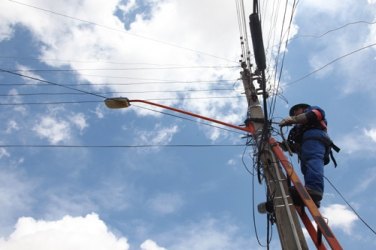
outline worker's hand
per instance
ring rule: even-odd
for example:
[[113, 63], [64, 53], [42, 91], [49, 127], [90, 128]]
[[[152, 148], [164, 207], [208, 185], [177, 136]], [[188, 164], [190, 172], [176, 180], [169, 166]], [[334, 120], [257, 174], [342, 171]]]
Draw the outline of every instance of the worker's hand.
[[289, 116], [289, 117], [284, 118], [279, 124], [279, 126], [284, 127], [282, 126], [287, 126], [291, 125], [295, 123], [295, 121], [294, 117]]

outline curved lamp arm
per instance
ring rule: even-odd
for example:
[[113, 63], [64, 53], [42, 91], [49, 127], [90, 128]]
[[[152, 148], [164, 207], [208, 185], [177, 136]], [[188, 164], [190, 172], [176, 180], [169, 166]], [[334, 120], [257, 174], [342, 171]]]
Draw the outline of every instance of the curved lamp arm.
[[190, 116], [198, 118], [211, 122], [219, 124], [239, 130], [254, 134], [254, 128], [252, 124], [250, 122], [246, 127], [242, 127], [224, 122], [193, 113], [183, 110], [171, 107], [156, 103], [144, 100], [135, 99], [133, 100], [123, 97], [119, 97], [115, 98], [108, 98], [104, 101], [107, 107], [113, 109], [128, 108], [131, 104], [129, 103], [135, 102], [142, 103], [150, 105], [155, 106], [169, 110], [180, 113]]

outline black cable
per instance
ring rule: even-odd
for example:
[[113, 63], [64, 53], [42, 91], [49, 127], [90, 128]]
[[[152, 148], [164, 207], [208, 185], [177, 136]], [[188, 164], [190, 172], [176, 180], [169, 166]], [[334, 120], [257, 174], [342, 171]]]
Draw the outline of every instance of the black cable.
[[376, 43], [372, 43], [374, 44], [371, 44], [361, 48], [348, 53], [333, 60], [319, 68], [297, 79], [293, 81], [287, 83], [286, 86], [291, 85], [303, 80], [316, 73], [320, 71], [326, 67], [346, 57], [356, 53], [365, 49], [367, 49], [371, 47], [376, 46]]
[[258, 244], [262, 247], [266, 247], [266, 246], [262, 244], [259, 237], [256, 223], [255, 208], [255, 183], [254, 178], [255, 180], [255, 176], [253, 173], [252, 178], [252, 212], [253, 224], [256, 237]]
[[[82, 101], [67, 101], [47, 102], [40, 102], [10, 103], [0, 103], [0, 106], [10, 106], [29, 105], [49, 105], [70, 104], [74, 104], [95, 103], [101, 103], [104, 101], [84, 100]], [[241, 98], [244, 96], [216, 96], [214, 97], [201, 97], [181, 98], [162, 98], [144, 99], [142, 100], [149, 101], [160, 101], [179, 100], [207, 100], [207, 101], [211, 99], [233, 99]]]
[[[286, 39], [285, 45], [285, 49], [282, 56], [282, 60], [280, 68], [279, 76], [277, 81], [276, 88], [277, 89], [279, 88], [283, 70], [286, 53], [288, 45], [288, 39]], [[299, 1], [297, 2], [294, 0], [293, 4], [292, 11], [290, 19], [288, 28], [287, 29], [287, 38], [289, 36], [293, 19], [294, 14]], [[276, 102], [277, 96], [274, 96], [272, 99], [270, 107], [270, 115], [272, 116], [273, 112], [274, 113]], [[281, 44], [282, 42], [282, 31], [281, 33]], [[276, 67], [276, 72], [277, 70], [277, 65]], [[277, 63], [278, 65], [278, 60]]]
[[50, 10], [46, 9], [36, 6], [28, 4], [13, 0], [8, 0], [8, 1], [21, 5], [41, 11], [45, 12], [66, 18], [77, 21], [81, 22], [95, 26], [113, 31], [122, 33], [128, 35], [147, 40], [162, 44], [173, 47], [181, 49], [203, 55], [223, 60], [231, 62], [235, 62], [234, 61], [224, 58], [217, 56], [204, 52], [188, 48], [175, 44], [156, 39], [148, 37], [133, 33], [127, 32], [124, 30], [122, 30], [114, 28], [104, 25], [78, 18], [67, 15]]
[[361, 21], [356, 21], [347, 23], [341, 26], [327, 31], [319, 35], [305, 35], [303, 34], [291, 39], [290, 40], [290, 41], [293, 40], [303, 37], [307, 37], [320, 38], [332, 32], [337, 31], [351, 25], [363, 23], [363, 24], [367, 24], [371, 25], [376, 24], [376, 20], [375, 22], [371, 22], [360, 20]]
[[[221, 82], [229, 82], [229, 84], [233, 84], [239, 81], [235, 79], [233, 80], [223, 80], [217, 81], [219, 80], [211, 81], [167, 81], [169, 80], [163, 81], [152, 81], [142, 82], [120, 83], [86, 83], [68, 84], [64, 84], [64, 86], [119, 86], [138, 85], [159, 84], [180, 84], [209, 83], [222, 85], [223, 83]], [[28, 86], [31, 84], [25, 83], [2, 83], [0, 86]], [[122, 78], [129, 79], [129, 77], [106, 76], [92, 75], [82, 75], [81, 73], [81, 76], [94, 76], [108, 78]], [[44, 86], [49, 86], [47, 85], [41, 85]], [[138, 78], [134, 78], [132, 79], [136, 79]]]
[[[97, 92], [91, 92], [100, 95], [122, 94], [136, 94], [143, 93], [141, 94], [148, 93], [178, 93], [183, 92], [181, 93], [190, 92], [201, 92], [222, 91], [234, 91], [233, 87], [232, 89], [197, 89], [177, 90], [168, 90], [148, 91], [139, 91], [119, 92], [116, 91], [112, 92], [99, 93]], [[28, 96], [49, 95], [86, 95], [86, 93], [66, 92], [39, 92], [35, 93], [27, 93], [7, 94], [0, 94], [0, 97], [5, 97], [24, 96]]]
[[350, 204], [342, 194], [329, 179], [325, 176], [323, 176], [328, 182], [332, 187], [340, 196], [342, 199], [347, 205], [354, 213], [362, 222], [372, 233], [376, 235], [376, 231], [362, 218], [359, 214]]
[[191, 148], [214, 147], [240, 147], [245, 146], [242, 144], [216, 144], [218, 145], [212, 144], [166, 144], [168, 145], [160, 144], [156, 144], [134, 145], [47, 145], [27, 144], [2, 144], [0, 147], [7, 148], [150, 148], [154, 147], [173, 148], [183, 148], [187, 147]]
[[17, 72], [69, 72], [90, 71], [120, 71], [141, 70], [159, 70], [164, 69], [162, 70], [169, 69], [198, 69], [219, 68], [227, 68], [225, 69], [234, 68], [239, 68], [240, 66], [236, 65], [238, 66], [181, 66], [161, 67], [146, 67], [140, 68], [142, 67], [132, 68], [118, 68], [114, 69], [114, 68], [105, 69], [101, 68], [91, 69], [7, 69], [8, 71]]
[[52, 105], [69, 104], [79, 104], [96, 103], [103, 103], [103, 101], [93, 101], [87, 100], [89, 101], [66, 101], [48, 102], [37, 102], [19, 103], [0, 103], [0, 106], [13, 106], [30, 105]]
[[245, 161], [244, 162], [244, 157], [247, 149], [248, 147], [248, 142], [247, 140], [246, 145], [244, 148], [241, 159], [242, 161], [243, 166], [248, 173], [253, 176], [254, 176], [254, 172], [251, 172], [248, 167]]
[[63, 84], [56, 83], [31, 76], [29, 76], [15, 72], [10, 71], [8, 70], [0, 69], [0, 72], [8, 73], [14, 75], [33, 80], [57, 86], [72, 90], [76, 91], [90, 95], [103, 98], [105, 99], [107, 97], [100, 95], [90, 92], [86, 91], [71, 87], [63, 85]]

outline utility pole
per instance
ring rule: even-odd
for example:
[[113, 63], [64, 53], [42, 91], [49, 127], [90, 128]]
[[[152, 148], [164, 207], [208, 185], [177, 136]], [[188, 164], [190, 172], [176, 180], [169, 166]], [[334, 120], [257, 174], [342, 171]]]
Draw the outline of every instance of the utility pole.
[[[269, 120], [267, 102], [268, 94], [266, 90], [266, 79], [265, 75], [266, 61], [260, 20], [258, 10], [258, 0], [253, 0], [253, 12], [249, 17], [249, 22], [251, 33], [254, 55], [257, 68], [254, 72], [251, 71], [252, 65], [249, 58], [250, 53], [248, 43], [246, 23], [246, 19], [243, 0], [236, 0], [242, 53], [241, 65], [242, 69], [241, 76], [248, 104], [246, 124], [245, 129], [239, 129], [248, 132], [248, 136], [253, 139], [254, 150], [257, 156], [257, 175], [260, 183], [264, 180], [267, 188], [267, 202], [259, 204], [258, 208], [260, 213], [267, 213], [268, 222], [276, 224], [278, 231], [282, 249], [308, 249], [307, 243], [303, 234], [302, 228], [299, 222], [298, 215], [317, 249], [327, 249], [323, 243], [322, 238], [324, 237], [331, 248], [335, 250], [342, 250], [343, 249], [318, 209], [299, 178], [291, 164], [284, 154], [279, 144], [271, 135], [271, 126]], [[303, 205], [295, 206], [292, 201], [288, 186], [293, 184]], [[262, 105], [257, 97], [262, 95]], [[256, 89], [254, 83], [257, 83], [260, 88]], [[306, 211], [310, 212], [311, 218], [307, 215]], [[313, 219], [317, 226], [312, 223]]]
[[263, 142], [268, 139], [264, 137], [264, 129], [267, 122], [263, 114], [262, 108], [255, 92], [253, 81], [258, 79], [255, 75], [251, 75], [249, 69], [243, 69], [242, 73], [242, 79], [248, 103], [248, 109], [247, 122], [252, 122], [255, 129], [254, 140], [256, 143], [260, 153], [260, 159], [266, 184], [270, 193], [273, 194], [271, 202], [275, 215], [275, 222], [277, 226], [282, 249], [308, 249], [294, 206], [288, 192], [287, 179], [271, 150], [270, 145]]
[[[265, 69], [266, 67], [260, 20], [257, 13], [255, 11], [250, 17], [250, 22], [252, 41], [257, 68], [255, 73], [251, 73], [250, 68], [245, 61], [242, 64], [243, 71], [241, 72], [242, 80], [248, 105], [247, 116], [246, 123], [252, 123], [255, 130], [253, 138], [258, 149], [258, 160], [260, 163], [270, 199], [265, 204], [268, 208], [266, 209], [268, 213], [273, 213], [278, 231], [282, 249], [308, 249], [308, 247], [293, 203], [288, 191], [287, 179], [281, 168], [279, 161], [276, 158], [268, 141], [270, 136], [269, 131], [269, 126], [266, 107], [266, 101], [267, 95], [266, 90]], [[264, 106], [264, 111], [258, 99], [258, 94], [262, 94]], [[260, 86], [261, 93], [258, 93], [253, 82], [256, 81]]]

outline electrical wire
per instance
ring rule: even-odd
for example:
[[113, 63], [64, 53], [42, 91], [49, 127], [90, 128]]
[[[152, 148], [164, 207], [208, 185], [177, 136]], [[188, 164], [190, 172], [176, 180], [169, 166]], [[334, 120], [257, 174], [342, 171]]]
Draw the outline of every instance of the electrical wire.
[[92, 25], [97, 27], [106, 29], [112, 31], [117, 32], [142, 39], [147, 40], [161, 44], [192, 52], [201, 55], [203, 55], [218, 59], [223, 60], [230, 62], [234, 62], [234, 61], [214, 55], [204, 52], [197, 50], [192, 49], [175, 44], [168, 42], [149, 37], [148, 37], [141, 35], [110, 27], [105, 25], [75, 17], [64, 14], [54, 11], [46, 9], [33, 5], [13, 0], [7, 0], [9, 1], [20, 5], [38, 10], [62, 17], [70, 19], [76, 21]]
[[237, 68], [241, 67], [237, 65], [235, 66], [208, 66], [202, 65], [204, 66], [182, 66], [160, 67], [147, 67], [125, 68], [96, 68], [88, 69], [90, 68], [84, 69], [86, 68], [70, 69], [7, 69], [8, 71], [17, 72], [70, 72], [89, 71], [122, 71], [143, 70], [156, 70], [177, 69], [211, 69], [215, 68], [215, 69], [219, 68], [228, 69]]
[[82, 90], [75, 88], [71, 87], [61, 84], [49, 81], [48, 81], [38, 78], [35, 77], [22, 74], [3, 69], [0, 68], [0, 72], [8, 73], [14, 75], [29, 79], [41, 82], [48, 84], [57, 86], [72, 90], [87, 94], [88, 95], [96, 96], [97, 97], [106, 98], [105, 96], [99, 95], [88, 91]]
[[223, 147], [242, 147], [245, 145], [241, 144], [166, 144], [168, 145], [162, 144], [155, 144], [133, 145], [49, 145], [27, 144], [0, 144], [0, 148], [56, 148], [152, 148], [156, 147], [169, 148], [200, 148]]
[[[34, 102], [14, 103], [0, 103], [0, 106], [11, 106], [30, 105], [50, 105], [71, 104], [75, 104], [96, 103], [103, 103], [103, 101], [85, 100], [81, 100], [83, 101], [66, 101], [46, 102]], [[222, 99], [233, 99], [241, 98], [244, 96], [216, 96], [212, 97], [200, 97], [180, 98], [160, 98], [144, 99], [142, 100], [149, 101], [160, 101], [181, 100], [201, 100]]]
[[335, 186], [325, 175], [324, 177], [332, 187], [340, 196], [342, 199], [347, 205], [354, 213], [362, 222], [372, 233], [376, 235], [376, 231], [362, 218], [359, 214], [351, 205], [346, 199], [343, 195]]
[[327, 31], [319, 35], [305, 35], [303, 34], [295, 37], [291, 39], [289, 41], [304, 37], [321, 38], [324, 36], [325, 36], [330, 33], [340, 30], [348, 26], [358, 24], [367, 24], [372, 25], [376, 24], [376, 20], [375, 22], [372, 22], [360, 20], [361, 21], [356, 21], [347, 23], [341, 26]]
[[[201, 84], [203, 83], [208, 84], [227, 85], [231, 84], [232, 85], [237, 82], [238, 82], [238, 79], [231, 79], [233, 80], [228, 80], [198, 81], [168, 81], [170, 80], [162, 81], [153, 81], [141, 82], [119, 83], [109, 83], [111, 82], [105, 83], [82, 83], [68, 84], [64, 84], [64, 86], [118, 86], [143, 85], [164, 84], [170, 85], [175, 84], [193, 84], [197, 83]], [[2, 83], [0, 86], [28, 86], [31, 84], [27, 83]], [[109, 78], [121, 78], [128, 79], [128, 77], [121, 77], [101, 76], [95, 75], [96, 77]], [[47, 85], [38, 85], [41, 86], [49, 86]], [[85, 75], [88, 76], [95, 76], [93, 75]], [[81, 76], [83, 76], [82, 73]]]
[[[283, 52], [279, 75], [275, 88], [278, 90], [280, 84], [283, 71], [284, 63], [287, 49], [288, 45], [288, 39], [290, 32], [293, 19], [295, 12], [296, 9], [299, 2], [299, 0], [298, 1], [294, 0], [292, 8], [292, 11], [287, 30], [287, 38], [285, 44], [285, 48]], [[270, 116], [269, 118], [270, 120], [273, 115], [275, 110], [275, 108], [277, 96], [276, 94], [272, 99], [271, 101], [270, 108], [270, 113], [269, 111]], [[275, 70], [277, 74], [278, 62], [278, 56]], [[283, 30], [282, 28], [280, 40], [280, 45], [282, 42], [282, 34]], [[274, 81], [276, 81], [276, 74], [275, 77]], [[279, 46], [279, 52], [277, 53], [280, 53], [280, 48]]]
[[[149, 91], [136, 91], [120, 92], [114, 91], [116, 92], [106, 92], [104, 93], [92, 92], [99, 95], [124, 94], [138, 94], [143, 93], [141, 94], [152, 93], [176, 93], [197, 92], [201, 92], [222, 91], [234, 91], [233, 87], [230, 89], [202, 89], [174, 90], [169, 90]], [[0, 94], [0, 97], [6, 97], [25, 96], [35, 96], [52, 95], [50, 96], [59, 95], [86, 95], [86, 93], [66, 92], [40, 92], [36, 93], [26, 93], [6, 94]]]
[[322, 70], [328, 66], [346, 57], [354, 54], [363, 50], [376, 46], [376, 43], [374, 43], [363, 47], [350, 52], [346, 54], [336, 58], [328, 63], [313, 71], [293, 81], [287, 83], [288, 86], [294, 84], [303, 80], [318, 72]]
[[85, 101], [64, 101], [46, 102], [34, 102], [16, 103], [0, 103], [0, 106], [14, 106], [31, 105], [53, 105], [70, 104], [86, 104], [99, 103], [103, 103], [103, 101], [94, 101], [89, 100]]

